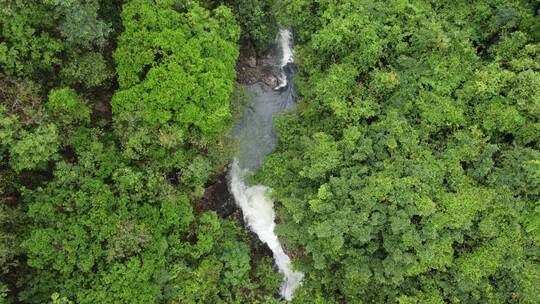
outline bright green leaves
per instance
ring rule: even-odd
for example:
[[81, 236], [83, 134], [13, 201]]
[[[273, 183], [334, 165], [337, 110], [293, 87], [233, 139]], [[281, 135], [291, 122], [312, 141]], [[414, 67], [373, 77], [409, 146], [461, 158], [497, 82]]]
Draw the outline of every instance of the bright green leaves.
[[[111, 236], [115, 219], [107, 214], [111, 212], [113, 197], [111, 189], [98, 180], [87, 177], [78, 177], [79, 174], [86, 174], [76, 167], [60, 163], [56, 173], [58, 179], [46, 188], [27, 194], [27, 200], [31, 200], [29, 216], [38, 226], [34, 228], [31, 236], [23, 245], [28, 250], [29, 265], [48, 265], [65, 276], [73, 275], [76, 269], [87, 273], [94, 266], [95, 260], [103, 250], [99, 244]], [[70, 188], [75, 186], [80, 181], [80, 188], [69, 191]], [[98, 243], [92, 243], [91, 238]], [[43, 237], [48, 235], [49, 239]], [[52, 222], [57, 224], [52, 226]]]
[[499, 99], [495, 99], [488, 105], [484, 109], [480, 108], [479, 111], [483, 117], [483, 121], [482, 126], [489, 132], [496, 130], [505, 133], [518, 133], [518, 131], [525, 123], [525, 118], [522, 116], [520, 114], [515, 107], [506, 105]]
[[95, 48], [101, 48], [106, 45], [108, 36], [111, 31], [110, 25], [101, 20], [98, 11], [100, 7], [99, 1], [55, 1], [21, 2], [4, 0], [1, 5], [5, 8], [0, 15], [3, 41], [0, 45], [0, 65], [11, 75], [36, 77], [38, 73], [52, 73], [56, 67], [62, 63], [66, 54], [73, 55], [78, 53], [80, 49], [91, 50]]
[[317, 180], [325, 177], [340, 164], [341, 158], [340, 152], [337, 148], [337, 145], [332, 138], [324, 133], [317, 133], [313, 135], [313, 141], [307, 144], [305, 159], [307, 161], [307, 165], [299, 174], [313, 180]]
[[328, 184], [322, 184], [319, 189], [316, 198], [309, 201], [310, 208], [313, 212], [320, 213], [326, 213], [331, 212], [335, 210], [335, 206], [332, 201], [333, 197], [333, 194]]
[[79, 56], [75, 56], [67, 63], [62, 67], [61, 74], [63, 82], [69, 85], [81, 85], [87, 88], [93, 88], [105, 85], [107, 80], [111, 78], [113, 74], [102, 54], [95, 52], [88, 52]]
[[[13, 2], [8, 5], [13, 6], [11, 10], [4, 10], [2, 16], [2, 35], [6, 40], [1, 44], [2, 54], [0, 63], [2, 67], [11, 74], [20, 75], [31, 75], [38, 71], [52, 71], [52, 68], [60, 62], [58, 55], [63, 49], [62, 44], [46, 32], [38, 32], [35, 28], [38, 23], [42, 23], [41, 18], [50, 18], [50, 13], [45, 13], [40, 18], [34, 14], [40, 14], [40, 8], [34, 4], [27, 7], [19, 7]], [[9, 19], [9, 24], [3, 23]]]
[[320, 103], [331, 110], [335, 116], [344, 120], [353, 120], [355, 117], [348, 118], [353, 114], [350, 111], [353, 102], [350, 98], [356, 85], [356, 79], [358, 76], [358, 72], [352, 65], [332, 65], [329, 69], [328, 74], [326, 75], [316, 83], [314, 89]]
[[220, 275], [223, 265], [213, 257], [202, 260], [200, 264], [192, 270], [180, 264], [174, 265], [171, 274], [173, 280], [177, 282], [176, 284], [171, 286], [173, 290], [169, 291], [171, 300], [176, 301], [190, 303], [223, 303], [218, 294], [220, 291]]
[[[456, 267], [458, 271], [456, 277], [458, 282], [456, 289], [461, 292], [468, 294], [471, 299], [495, 299], [499, 297], [505, 297], [505, 293], [515, 293], [514, 297], [519, 295], [526, 302], [531, 302], [536, 296], [527, 295], [526, 287], [523, 280], [525, 271], [522, 267], [526, 266], [528, 262], [519, 261], [523, 253], [523, 249], [522, 245], [506, 236], [502, 236], [490, 240], [486, 240], [483, 244], [471, 252], [464, 254], [456, 260]], [[491, 278], [497, 278], [502, 279], [510, 274], [516, 286], [499, 286], [497, 281], [488, 280]], [[533, 266], [532, 271], [526, 271], [530, 274], [536, 271]]]
[[191, 254], [194, 258], [198, 258], [211, 252], [213, 248], [216, 244], [222, 237], [222, 233], [220, 222], [218, 218], [216, 213], [212, 212], [202, 214], [199, 219], [199, 228], [197, 232], [197, 241], [195, 245]]
[[[55, 178], [44, 187], [24, 194], [29, 206], [28, 215], [33, 224], [32, 233], [23, 245], [28, 255], [28, 264], [38, 270], [37, 280], [46, 272], [52, 272], [56, 275], [51, 281], [62, 294], [74, 295], [82, 302], [112, 303], [129, 299], [155, 299], [162, 288], [152, 280], [165, 268], [167, 247], [172, 252], [184, 251], [180, 240], [186, 236], [194, 217], [188, 200], [169, 185], [157, 174], [127, 167], [119, 161], [108, 163], [108, 150], [95, 144], [87, 144], [85, 149], [76, 150], [80, 164], [57, 163]], [[29, 292], [39, 297], [47, 297], [46, 285], [39, 289], [30, 288]], [[92, 289], [83, 288], [87, 283]], [[105, 184], [103, 180], [111, 181]]]
[[[164, 3], [153, 5], [151, 1], [137, 0], [124, 5], [123, 19], [126, 30], [120, 37], [119, 46], [114, 55], [117, 66], [121, 90], [116, 93], [112, 102], [117, 132], [120, 136], [127, 156], [134, 159], [145, 158], [161, 159], [172, 166], [180, 167], [185, 160], [183, 155], [174, 154], [187, 145], [200, 152], [215, 144], [218, 135], [226, 130], [231, 117], [229, 103], [229, 98], [232, 92], [235, 73], [234, 67], [238, 52], [235, 44], [239, 34], [238, 28], [229, 10], [220, 7], [211, 12], [191, 2], [184, 4], [185, 13], [178, 11], [172, 4]], [[190, 143], [184, 142], [186, 137], [190, 137]]]
[[[280, 143], [256, 177], [273, 188], [280, 224], [275, 228], [297, 268], [307, 273], [296, 299], [299, 303], [392, 303], [538, 303], [540, 227], [540, 67], [539, 24], [534, 5], [525, 1], [384, 1], [291, 1], [280, 2], [300, 41], [295, 54], [300, 69], [297, 82], [301, 99], [297, 113], [275, 119]], [[220, 219], [214, 212], [203, 212], [193, 203], [199, 200], [210, 177], [224, 161], [222, 136], [231, 125], [230, 104], [240, 35], [260, 52], [274, 39], [276, 28], [273, 1], [233, 1], [234, 11], [206, 0], [204, 8], [195, 1], [133, 0], [123, 4], [122, 29], [114, 55], [120, 88], [112, 99], [114, 135], [93, 127], [89, 100], [99, 94], [95, 108], [98, 112], [109, 92], [102, 89], [112, 77], [109, 59], [114, 37], [110, 24], [120, 28], [116, 3], [93, 1], [0, 1], [0, 67], [8, 74], [41, 80], [46, 92], [27, 79], [0, 79], [0, 168], [0, 201], [11, 208], [0, 208], [1, 233], [0, 272], [3, 276], [15, 261], [12, 257], [27, 255], [21, 271], [18, 302], [52, 302], [103, 303], [271, 303], [282, 278], [241, 228], [235, 220]], [[0, 299], [6, 294], [12, 275], [0, 285]], [[11, 231], [21, 230], [22, 245]], [[14, 223], [22, 217], [27, 229]]]
[[[377, 23], [371, 22], [370, 17], [366, 14], [355, 13], [343, 14], [339, 14], [329, 19], [329, 23], [318, 31], [311, 39], [309, 47], [317, 50], [317, 56], [306, 56], [307, 69], [317, 67], [323, 70], [329, 65], [343, 60], [364, 71], [378, 60], [382, 53], [385, 40], [377, 34], [382, 30]], [[361, 4], [358, 8], [343, 8], [343, 12], [356, 12], [364, 9]]]
[[371, 80], [369, 84], [369, 88], [373, 94], [380, 98], [387, 96], [400, 84], [399, 75], [394, 71], [386, 71], [376, 70], [371, 73]]
[[3, 153], [7, 151], [15, 139], [15, 135], [18, 128], [18, 122], [15, 116], [9, 115], [6, 112], [6, 108], [2, 105], [0, 108], [0, 153], [0, 157], [3, 157]]
[[[225, 6], [208, 5], [214, 9], [204, 9], [197, 1], [145, 0], [122, 1], [72, 0], [20, 1], [0, 0], [0, 67], [5, 74], [0, 79], [0, 218], [0, 301], [38, 303], [200, 303], [277, 303], [274, 297], [283, 277], [274, 271], [263, 246], [248, 237], [236, 218], [222, 219], [214, 212], [201, 212], [199, 202], [211, 176], [227, 162], [225, 135], [232, 123], [230, 101], [234, 83], [240, 31], [232, 11]], [[277, 25], [268, 2], [239, 4], [249, 8], [242, 13], [252, 25], [269, 19], [270, 24], [259, 24], [247, 34], [263, 48], [274, 36]], [[118, 74], [118, 85], [113, 78], [111, 56], [112, 51]], [[116, 42], [113, 27], [124, 31]], [[112, 124], [108, 101], [113, 108]]]
[[273, 271], [269, 260], [257, 261], [252, 262], [258, 268], [251, 270], [251, 250], [246, 243], [247, 237], [244, 230], [234, 221], [227, 219], [220, 219], [215, 212], [206, 212], [199, 215], [197, 222], [193, 227], [192, 244], [184, 243], [184, 256], [177, 256], [162, 279], [168, 281], [164, 296], [172, 301], [183, 301], [189, 303], [214, 303], [255, 302], [262, 298], [268, 293], [275, 293], [281, 282], [281, 276]]
[[163, 265], [146, 256], [141, 262], [141, 258], [131, 258], [126, 263], [120, 264], [114, 264], [108, 272], [102, 274], [102, 276], [91, 289], [85, 289], [77, 288], [78, 293], [76, 298], [82, 303], [116, 303], [121, 302], [140, 303], [140, 304], [152, 302], [161, 295], [160, 285], [155, 283], [154, 279], [157, 275], [155, 268]]
[[436, 209], [436, 204], [430, 198], [426, 197], [421, 197], [416, 200], [415, 201], [415, 206], [417, 209], [419, 213], [419, 215], [422, 215], [427, 216], [432, 214]]
[[255, 270], [256, 274], [255, 276], [259, 279], [259, 286], [269, 292], [273, 292], [279, 290], [282, 280], [282, 274], [273, 270], [273, 261], [271, 257], [266, 257], [261, 260], [256, 262], [256, 266]]
[[[250, 263], [249, 248], [245, 243], [234, 240], [234, 236], [238, 232], [234, 232], [235, 227], [230, 227], [229, 224], [220, 220], [215, 212], [202, 213], [199, 220], [197, 235], [197, 241], [191, 252], [192, 257], [199, 259], [200, 257], [218, 253], [218, 258], [222, 265], [222, 279], [224, 283], [235, 288], [245, 285], [248, 280], [249, 272], [251, 268]], [[230, 235], [225, 233], [231, 233]]]
[[225, 242], [221, 251], [220, 258], [224, 264], [223, 279], [224, 283], [234, 287], [237, 287], [244, 283], [248, 277], [250, 269], [250, 258], [248, 245], [242, 242]]
[[[254, 280], [275, 280], [275, 273], [258, 272], [254, 277], [251, 272], [250, 249], [246, 243], [247, 237], [235, 221], [220, 219], [214, 211], [195, 215], [187, 193], [183, 193], [166, 181], [162, 174], [149, 168], [127, 166], [112, 145], [105, 145], [90, 136], [84, 145], [78, 145], [75, 152], [79, 163], [58, 162], [54, 174], [54, 179], [42, 187], [24, 192], [24, 198], [29, 207], [28, 218], [31, 222], [31, 233], [21, 245], [28, 257], [28, 265], [33, 268], [36, 274], [30, 278], [23, 298], [28, 301], [32, 299], [47, 299], [53, 291], [71, 297], [82, 303], [149, 303], [157, 300], [213, 303], [255, 300], [276, 290], [258, 290]], [[242, 289], [249, 290], [249, 294], [241, 293]], [[81, 143], [85, 140], [78, 138]]]
[[276, 119], [279, 141], [276, 153], [268, 158], [258, 176], [263, 183], [272, 187], [277, 201], [281, 203], [277, 213], [283, 222], [275, 229], [297, 255], [296, 265], [307, 274], [298, 299], [309, 295], [309, 301], [326, 303], [363, 301], [376, 303], [513, 302], [534, 302], [533, 281], [538, 274], [537, 255], [537, 228], [539, 188], [536, 163], [539, 159], [538, 44], [533, 6], [517, 1], [478, 1], [473, 4], [461, 0], [449, 5], [434, 2], [399, 1], [325, 1], [314, 4], [307, 1], [292, 1], [286, 4], [286, 12], [301, 39], [294, 59], [301, 64], [297, 83], [301, 98], [297, 117], [286, 116]]
[[465, 123], [465, 113], [463, 112], [463, 108], [459, 101], [457, 102], [445, 96], [437, 95], [431, 92], [423, 92], [418, 96], [419, 110], [420, 108], [422, 118], [433, 130], [435, 132], [441, 129], [459, 127]]
[[477, 213], [484, 210], [490, 206], [493, 195], [491, 191], [480, 188], [473, 188], [469, 189], [460, 189], [458, 193], [447, 193], [441, 194], [440, 201], [440, 205], [444, 210], [443, 215], [436, 214], [434, 217], [434, 222], [436, 227], [445, 226], [451, 228], [456, 228], [467, 229], [472, 225], [473, 221], [477, 216]]
[[[538, 246], [540, 246], [540, 199], [534, 203], [534, 208], [531, 208], [530, 214], [527, 221], [526, 226], [526, 231], [532, 235], [532, 239], [535, 241]], [[531, 160], [523, 164], [529, 183], [532, 183], [531, 187], [540, 188], [540, 159], [534, 159], [536, 160]]]
[[72, 304], [74, 303], [66, 298], [68, 297], [61, 297], [59, 296], [61, 295], [56, 292], [54, 292], [51, 296], [52, 303], [55, 304]]
[[172, 4], [165, 2], [155, 5], [145, 0], [135, 0], [128, 3], [124, 8], [122, 14], [126, 30], [120, 37], [120, 45], [115, 54], [120, 83], [122, 88], [128, 88], [144, 80], [144, 75], [137, 75], [145, 70], [162, 64], [175, 63], [189, 76], [189, 71], [204, 72], [215, 59], [216, 54], [222, 55], [219, 59], [225, 65], [234, 64], [237, 54], [234, 44], [238, 38], [239, 31], [232, 18], [230, 11], [222, 7], [216, 9], [212, 13], [194, 3], [187, 3], [182, 5], [187, 12], [183, 13], [176, 11]]
[[8, 49], [5, 43], [0, 43], [0, 62], [6, 62], [8, 58], [7, 56], [8, 50]]
[[497, 61], [509, 62], [512, 60], [517, 60], [521, 59], [519, 55], [523, 50], [529, 41], [528, 35], [522, 32], [517, 31], [503, 37], [491, 50]]
[[[538, 78], [538, 74], [530, 70], [518, 74], [502, 69], [498, 64], [492, 64], [475, 74], [475, 79], [470, 82], [466, 85], [465, 92], [476, 95], [475, 101], [478, 105], [475, 110], [478, 122], [489, 134], [499, 135], [500, 134], [512, 134], [519, 139], [526, 138], [527, 142], [533, 141], [535, 129], [538, 128], [537, 122], [527, 126], [526, 122], [528, 118], [536, 119], [528, 115], [536, 111], [531, 109], [536, 107], [538, 97], [537, 96], [533, 79]], [[523, 94], [526, 90], [528, 93], [526, 96]]]
[[16, 141], [10, 148], [10, 166], [17, 172], [27, 169], [45, 169], [47, 165], [46, 162], [56, 157], [59, 146], [58, 132], [57, 127], [53, 124], [49, 124], [38, 127], [32, 131], [21, 130]]
[[206, 159], [201, 157], [197, 157], [187, 166], [181, 178], [182, 183], [193, 190], [194, 194], [198, 196], [202, 196], [206, 184], [210, 177], [213, 172], [212, 164]]
[[63, 88], [50, 91], [48, 100], [47, 107], [53, 118], [61, 125], [67, 128], [72, 128], [75, 126], [87, 125], [90, 121], [90, 110], [84, 102], [73, 89], [67, 88]]
[[[29, 251], [28, 249], [27, 253], [29, 258], [28, 265], [35, 268], [39, 269], [43, 269], [51, 263], [54, 259], [54, 247], [50, 245], [54, 243], [54, 229], [40, 229], [32, 232], [30, 237], [22, 246], [28, 246]], [[41, 258], [34, 258], [38, 256]]]
[[163, 230], [168, 231], [172, 230], [179, 233], [183, 233], [189, 230], [189, 225], [193, 222], [195, 218], [192, 210], [192, 206], [186, 195], [181, 195], [179, 196], [171, 197], [161, 203], [160, 214], [160, 226]]

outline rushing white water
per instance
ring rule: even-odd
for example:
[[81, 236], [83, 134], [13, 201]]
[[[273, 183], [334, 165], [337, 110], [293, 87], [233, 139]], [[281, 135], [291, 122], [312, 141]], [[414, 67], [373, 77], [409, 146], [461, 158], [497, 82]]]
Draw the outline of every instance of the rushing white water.
[[229, 175], [229, 187], [237, 205], [241, 208], [245, 222], [252, 231], [257, 234], [260, 240], [268, 245], [272, 252], [279, 271], [284, 274], [284, 280], [280, 292], [281, 296], [288, 301], [292, 299], [294, 291], [302, 281], [303, 273], [292, 270], [290, 257], [286, 255], [274, 231], [275, 225], [275, 213], [273, 209], [274, 202], [268, 196], [269, 188], [262, 185], [248, 186], [245, 182], [245, 175], [259, 167], [264, 158], [275, 149], [276, 136], [272, 120], [274, 114], [289, 110], [294, 106], [294, 97], [292, 85], [288, 85], [287, 72], [292, 73], [292, 69], [286, 69], [286, 65], [293, 62], [292, 35], [289, 30], [280, 30], [278, 38], [281, 54], [279, 86], [273, 89], [261, 83], [255, 84], [246, 88], [254, 94], [250, 107], [245, 115], [235, 128], [233, 134], [240, 144], [240, 149], [230, 168]]
[[280, 77], [278, 78], [279, 82], [278, 86], [274, 89], [278, 90], [287, 86], [288, 82], [287, 80], [287, 76], [285, 72], [285, 68], [288, 64], [293, 62], [293, 55], [294, 55], [292, 47], [292, 33], [287, 29], [279, 29], [279, 46], [281, 50], [282, 54], [280, 65]]
[[284, 280], [280, 292], [281, 296], [287, 300], [291, 300], [295, 289], [300, 283], [303, 277], [302, 272], [296, 272], [291, 269], [291, 262], [289, 256], [287, 256], [274, 232], [275, 224], [275, 213], [273, 209], [273, 202], [268, 196], [269, 187], [259, 185], [248, 187], [244, 181], [244, 176], [249, 171], [240, 169], [236, 158], [231, 167], [230, 175], [231, 179], [230, 184], [231, 191], [239, 207], [242, 209], [244, 220], [252, 231], [256, 233], [261, 241], [267, 244], [273, 254], [275, 262], [280, 272], [284, 274]]

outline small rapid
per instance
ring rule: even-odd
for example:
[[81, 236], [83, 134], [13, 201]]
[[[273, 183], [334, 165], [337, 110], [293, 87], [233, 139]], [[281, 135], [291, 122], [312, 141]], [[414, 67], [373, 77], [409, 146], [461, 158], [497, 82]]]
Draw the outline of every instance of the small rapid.
[[275, 225], [275, 213], [273, 209], [274, 202], [268, 197], [269, 188], [262, 185], [249, 186], [245, 184], [244, 177], [250, 171], [241, 169], [238, 164], [238, 160], [235, 159], [230, 170], [230, 189], [238, 206], [241, 208], [245, 222], [248, 226], [259, 238], [262, 242], [266, 243], [272, 252], [274, 259], [279, 271], [284, 274], [284, 281], [281, 287], [280, 293], [283, 298], [287, 300], [291, 300], [295, 289], [300, 283], [303, 277], [302, 273], [293, 271], [291, 267], [291, 261], [284, 251], [274, 231]]
[[293, 63], [292, 35], [291, 30], [284, 29], [280, 29], [279, 34], [279, 43], [282, 55], [280, 65], [280, 75], [278, 79], [279, 83], [275, 90], [279, 90], [288, 86], [288, 81], [286, 71], [286, 66]]
[[229, 188], [237, 205], [241, 208], [246, 225], [256, 234], [262, 242], [266, 243], [272, 252], [277, 268], [285, 276], [281, 287], [280, 294], [286, 300], [292, 300], [294, 291], [302, 281], [303, 273], [292, 270], [290, 257], [286, 254], [277, 236], [274, 232], [275, 224], [275, 213], [273, 207], [274, 203], [269, 196], [270, 189], [263, 185], [248, 186], [244, 178], [260, 166], [265, 157], [275, 149], [276, 137], [272, 119], [276, 113], [290, 111], [294, 108], [294, 89], [290, 82], [294, 69], [289, 66], [293, 63], [292, 34], [288, 29], [280, 29], [278, 37], [278, 45], [281, 56], [276, 64], [279, 74], [277, 87], [272, 88], [262, 83], [256, 83], [246, 87], [253, 95], [250, 107], [244, 116], [233, 130], [233, 135], [239, 143], [239, 151], [232, 163], [229, 172]]

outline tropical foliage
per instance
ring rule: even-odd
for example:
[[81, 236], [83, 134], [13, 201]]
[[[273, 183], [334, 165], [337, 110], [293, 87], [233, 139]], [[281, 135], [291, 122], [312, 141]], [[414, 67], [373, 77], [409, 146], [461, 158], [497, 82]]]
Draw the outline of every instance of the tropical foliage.
[[296, 268], [306, 275], [292, 302], [299, 303], [540, 303], [540, 1], [324, 0], [243, 1], [237, 0], [68, 0], [0, 0], [0, 303], [279, 303], [278, 292], [282, 280], [266, 248], [244, 227], [238, 211], [225, 218], [206, 201], [216, 174], [223, 175], [235, 146], [226, 135], [241, 116], [249, 97], [235, 80], [239, 55], [262, 54], [272, 46], [279, 26], [291, 26], [298, 41], [295, 48], [299, 102], [296, 113], [281, 115], [275, 121], [279, 140], [276, 152], [270, 155], [253, 180], [272, 187], [279, 219], [276, 230]]
[[276, 121], [280, 139], [277, 153], [269, 157], [258, 177], [262, 182], [273, 187], [276, 199], [281, 203], [279, 232], [296, 257], [296, 267], [306, 273], [306, 281], [295, 297], [296, 303], [539, 303], [538, 230], [540, 135], [540, 57], [538, 6], [522, 1], [320, 1], [287, 1], [284, 10], [293, 24], [301, 41], [296, 54], [301, 67], [298, 81], [301, 97], [298, 115], [287, 114]]
[[0, 298], [7, 303], [194, 303], [271, 302], [282, 278], [272, 270], [272, 261], [256, 252], [261, 252], [236, 217], [220, 218], [215, 211], [199, 210], [198, 203], [211, 176], [227, 162], [228, 144], [225, 137], [233, 122], [231, 106], [240, 29], [231, 10], [222, 4], [207, 10], [196, 2], [133, 0], [125, 3], [90, 1], [3, 1], [1, 24], [0, 133]]

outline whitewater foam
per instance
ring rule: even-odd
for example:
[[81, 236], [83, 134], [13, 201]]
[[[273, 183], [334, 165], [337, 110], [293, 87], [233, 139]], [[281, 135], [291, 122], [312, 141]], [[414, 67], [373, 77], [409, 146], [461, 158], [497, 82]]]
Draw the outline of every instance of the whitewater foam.
[[277, 38], [281, 56], [279, 62], [276, 58], [276, 68], [280, 69], [279, 85], [273, 90], [262, 82], [246, 87], [253, 95], [250, 107], [235, 127], [232, 133], [240, 145], [238, 153], [229, 170], [229, 188], [237, 204], [242, 210], [245, 223], [272, 251], [277, 268], [285, 276], [280, 291], [281, 296], [287, 300], [291, 300], [295, 289], [301, 284], [303, 273], [293, 271], [290, 258], [285, 252], [274, 232], [276, 216], [273, 207], [274, 201], [268, 196], [270, 189], [262, 185], [248, 186], [245, 182], [245, 176], [252, 170], [256, 170], [261, 164], [266, 156], [275, 149], [276, 135], [273, 123], [273, 118], [276, 113], [290, 111], [294, 106], [294, 87], [289, 85], [287, 73], [294, 74], [294, 69], [285, 68], [288, 64], [293, 62], [292, 33], [286, 29], [281, 29]]
[[282, 54], [280, 65], [280, 76], [278, 77], [279, 85], [273, 89], [277, 90], [286, 87], [288, 84], [287, 76], [285, 70], [285, 68], [288, 64], [293, 62], [293, 57], [294, 53], [292, 47], [292, 32], [288, 29], [280, 29], [279, 31], [278, 38], [279, 46], [281, 50]]
[[303, 277], [303, 273], [293, 271], [291, 267], [291, 261], [284, 251], [277, 237], [274, 232], [275, 224], [275, 213], [273, 209], [274, 202], [268, 196], [269, 188], [265, 186], [261, 185], [252, 186], [248, 187], [244, 182], [244, 178], [248, 170], [242, 170], [238, 164], [238, 160], [234, 159], [230, 169], [230, 189], [238, 206], [242, 209], [244, 220], [248, 226], [259, 238], [262, 242], [266, 243], [272, 252], [279, 271], [284, 274], [284, 281], [281, 287], [280, 293], [283, 298], [287, 300], [291, 300], [295, 289], [299, 286]]

